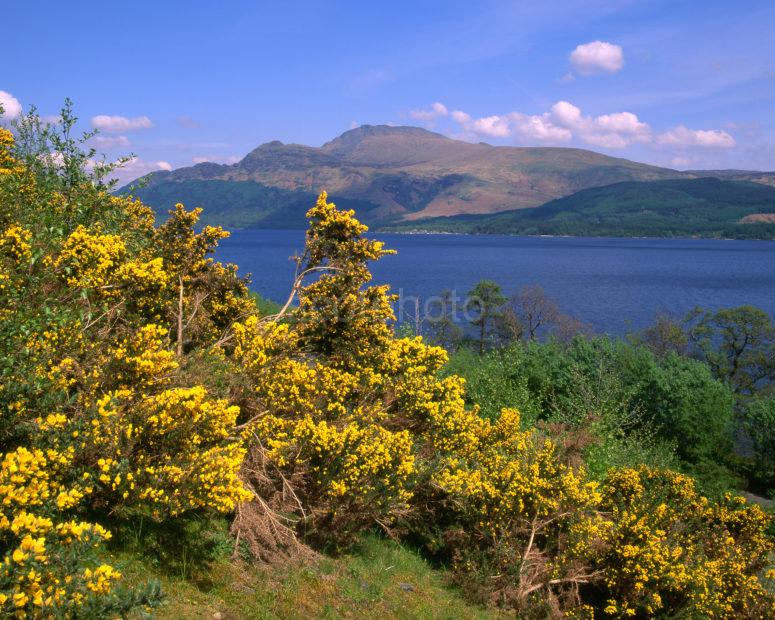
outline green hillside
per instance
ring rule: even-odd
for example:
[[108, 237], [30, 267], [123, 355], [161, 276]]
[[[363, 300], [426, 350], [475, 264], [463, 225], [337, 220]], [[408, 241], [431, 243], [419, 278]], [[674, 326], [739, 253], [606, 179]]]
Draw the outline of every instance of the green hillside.
[[[193, 179], [181, 181], [161, 181], [151, 186], [133, 189], [131, 193], [153, 207], [157, 214], [163, 218], [178, 203], [183, 203], [189, 208], [205, 208], [202, 218], [203, 223], [235, 228], [273, 228], [278, 229], [299, 228], [305, 221], [305, 214], [316, 195], [305, 191], [276, 188], [252, 181], [229, 181], [217, 179], [204, 180]], [[335, 196], [337, 203], [343, 207], [367, 214], [376, 207], [371, 203]]]
[[532, 208], [585, 188], [626, 181], [641, 181], [689, 177], [693, 175], [573, 148], [495, 147], [482, 143], [476, 144], [455, 140], [417, 127], [363, 126], [347, 132], [320, 147], [270, 142], [259, 146], [234, 165], [204, 163], [171, 171], [157, 171], [121, 191], [135, 194], [163, 214], [177, 202], [206, 208], [206, 221], [229, 226], [274, 227], [304, 227], [303, 205], [324, 189], [341, 206], [356, 209], [359, 217], [372, 226], [436, 217], [472, 214], [491, 214], [514, 209]]
[[690, 236], [736, 238], [774, 238], [775, 231], [775, 188], [747, 181], [732, 181], [715, 178], [702, 178], [639, 182], [625, 182], [582, 190], [564, 198], [551, 201], [535, 209], [510, 211], [490, 216], [474, 216], [428, 219], [399, 228], [439, 231], [541, 235], [615, 236]]

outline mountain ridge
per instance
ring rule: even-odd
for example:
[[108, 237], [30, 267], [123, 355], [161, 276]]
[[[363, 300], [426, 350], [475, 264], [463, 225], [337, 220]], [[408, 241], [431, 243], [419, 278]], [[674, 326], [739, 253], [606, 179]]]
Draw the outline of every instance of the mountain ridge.
[[[577, 148], [496, 146], [461, 141], [415, 126], [364, 125], [348, 131], [318, 147], [272, 141], [261, 144], [236, 163], [230, 165], [207, 162], [171, 171], [158, 171], [144, 177], [145, 187], [127, 186], [120, 191], [135, 194], [162, 213], [171, 207], [172, 194], [191, 206], [200, 206], [219, 215], [219, 224], [247, 226], [303, 226], [297, 203], [325, 189], [333, 199], [349, 204], [366, 223], [377, 226], [441, 216], [489, 214], [535, 207], [584, 189], [618, 182], [695, 178], [697, 174], [653, 166]], [[266, 194], [274, 196], [271, 205], [262, 204], [259, 199]], [[770, 174], [744, 171], [747, 176]], [[735, 175], [737, 171], [718, 171]]]

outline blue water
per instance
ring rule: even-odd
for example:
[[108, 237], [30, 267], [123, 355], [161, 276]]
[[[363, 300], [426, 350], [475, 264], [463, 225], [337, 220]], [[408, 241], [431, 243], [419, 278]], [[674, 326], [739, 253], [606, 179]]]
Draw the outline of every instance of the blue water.
[[[660, 311], [679, 316], [696, 306], [712, 309], [748, 304], [760, 307], [775, 317], [775, 242], [667, 239], [553, 238], [482, 235], [426, 235], [374, 234], [399, 253], [373, 264], [374, 282], [388, 284], [405, 298], [418, 296], [422, 301], [446, 288], [455, 290], [461, 297], [481, 278], [496, 280], [509, 295], [525, 285], [540, 285], [563, 311], [593, 326], [596, 332], [620, 335], [649, 325]], [[241, 274], [253, 273], [252, 288], [264, 296], [278, 301], [287, 299], [295, 269], [290, 257], [303, 249], [304, 231], [239, 230], [223, 241], [216, 258], [239, 265]], [[411, 301], [404, 304], [405, 311], [414, 307]]]

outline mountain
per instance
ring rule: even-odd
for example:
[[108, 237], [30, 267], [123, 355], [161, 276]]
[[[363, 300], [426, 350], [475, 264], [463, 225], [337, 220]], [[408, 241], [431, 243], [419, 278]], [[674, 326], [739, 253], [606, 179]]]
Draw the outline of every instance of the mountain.
[[204, 163], [191, 167], [153, 173], [144, 178], [145, 187], [134, 183], [120, 191], [133, 193], [164, 214], [176, 202], [205, 207], [205, 220], [233, 227], [303, 227], [303, 215], [317, 193], [325, 188], [339, 206], [357, 209], [359, 217], [373, 226], [464, 214], [486, 214], [535, 207], [586, 188], [626, 181], [649, 181], [691, 177], [695, 175], [643, 164], [580, 149], [564, 148], [502, 147], [459, 141], [416, 127], [365, 126], [348, 131], [320, 147], [272, 142], [261, 145], [235, 165]]
[[775, 187], [775, 171], [768, 172], [764, 172], [744, 170], [736, 170], [691, 170], [686, 172], [691, 175], [697, 177], [715, 177], [726, 180], [750, 181]]
[[493, 215], [464, 215], [423, 220], [412, 224], [413, 228], [425, 230], [490, 233], [608, 236], [690, 236], [736, 238], [775, 238], [775, 187], [747, 181], [734, 181], [708, 177], [702, 178], [618, 183], [581, 190], [569, 196], [554, 200], [534, 209], [509, 211]]

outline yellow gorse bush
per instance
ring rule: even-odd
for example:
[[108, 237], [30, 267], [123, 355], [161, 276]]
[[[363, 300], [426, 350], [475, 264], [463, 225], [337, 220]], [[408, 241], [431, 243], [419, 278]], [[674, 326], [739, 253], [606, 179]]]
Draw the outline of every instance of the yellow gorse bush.
[[[253, 317], [235, 326], [234, 359], [249, 378], [253, 394], [246, 405], [252, 420], [247, 431], [254, 461], [249, 458], [249, 471], [278, 469], [278, 493], [289, 483], [296, 494], [300, 530], [316, 540], [346, 542], [357, 530], [377, 524], [415, 529], [420, 535], [435, 530], [428, 542], [449, 556], [457, 573], [469, 581], [481, 580], [480, 591], [525, 613], [548, 614], [559, 609], [577, 617], [644, 617], [687, 610], [702, 617], [765, 617], [775, 608], [759, 577], [771, 544], [765, 533], [769, 519], [759, 509], [731, 500], [717, 504], [698, 495], [689, 477], [647, 469], [613, 471], [603, 485], [589, 479], [584, 469], [567, 465], [552, 440], [534, 429], [522, 429], [520, 413], [508, 408], [492, 423], [464, 404], [464, 382], [458, 377], [439, 378], [438, 372], [448, 359], [445, 350], [424, 344], [421, 338], [397, 338], [388, 327], [393, 317], [387, 288], [371, 286], [367, 263], [385, 254], [381, 244], [362, 238], [365, 229], [350, 212], [336, 210], [323, 193], [311, 211], [306, 250], [299, 260], [300, 273], [316, 273], [317, 280], [298, 289], [299, 305], [281, 317]], [[668, 485], [670, 498], [653, 506], [651, 494]], [[587, 595], [605, 604], [593, 607], [583, 602]]]
[[[128, 519], [140, 514], [162, 521], [193, 510], [231, 511], [248, 496], [238, 476], [245, 450], [236, 426], [240, 410], [223, 397], [213, 396], [205, 385], [184, 383], [180, 357], [187, 347], [212, 345], [234, 321], [254, 307], [235, 271], [208, 258], [223, 233], [217, 229], [193, 230], [199, 214], [179, 207], [168, 223], [155, 229], [151, 210], [133, 199], [111, 196], [87, 184], [69, 187], [65, 193], [40, 181], [12, 156], [13, 138], [0, 130], [0, 397], [0, 617], [102, 617], [120, 614], [143, 598], [122, 599], [114, 587], [122, 575], [100, 560], [99, 546], [111, 536], [104, 526], [80, 518], [87, 506], [93, 514]], [[49, 213], [58, 220], [58, 225], [45, 225]]]
[[61, 481], [72, 464], [73, 450], [62, 453], [19, 447], [15, 451], [4, 453], [0, 465], [0, 539], [6, 552], [0, 567], [0, 610], [6, 615], [18, 617], [55, 615], [77, 607], [97, 595], [109, 591], [113, 582], [120, 578], [120, 573], [107, 566], [102, 569], [99, 591], [93, 589], [94, 582], [88, 568], [81, 572], [72, 573], [72, 563], [67, 556], [87, 556], [111, 535], [98, 524], [75, 521], [67, 517], [70, 510], [92, 491], [88, 484], [67, 487]]
[[648, 468], [612, 470], [601, 484], [590, 480], [584, 468], [569, 466], [558, 446], [538, 429], [524, 429], [519, 411], [505, 408], [493, 422], [466, 405], [463, 379], [439, 376], [448, 354], [418, 338], [397, 338], [388, 287], [371, 285], [369, 262], [390, 254], [349, 211], [338, 210], [323, 192], [307, 215], [310, 223], [291, 299], [279, 315], [260, 317], [235, 266], [218, 264], [211, 255], [226, 232], [210, 225], [197, 230], [200, 212], [178, 205], [158, 228], [151, 210], [133, 198], [110, 195], [90, 182], [66, 183], [64, 174], [37, 175], [13, 155], [13, 136], [0, 128], [0, 589], [0, 615], [15, 617], [117, 617], [151, 601], [142, 594], [122, 595], [119, 571], [105, 562], [99, 547], [110, 538], [108, 519], [169, 519], [207, 510], [237, 513], [236, 528], [257, 526], [242, 514], [252, 506], [274, 536], [335, 546], [350, 543], [359, 532], [378, 526], [396, 535], [407, 532], [450, 563], [462, 582], [481, 597], [535, 617], [563, 614], [578, 617], [774, 617], [775, 601], [763, 575], [772, 547], [766, 513], [731, 495], [715, 503], [700, 495], [689, 477]]
[[761, 575], [768, 564], [768, 554], [773, 550], [773, 541], [765, 534], [770, 518], [759, 506], [748, 504], [743, 498], [727, 494], [720, 502], [712, 502], [699, 494], [692, 479], [676, 472], [641, 468], [612, 471], [602, 488], [602, 519], [579, 532], [584, 538], [598, 537], [605, 543], [598, 548], [593, 560], [606, 568], [604, 583], [608, 603], [604, 610], [607, 615], [618, 617], [686, 613], [691, 617], [722, 618], [748, 617], [767, 618], [775, 615], [775, 599], [762, 582]]

